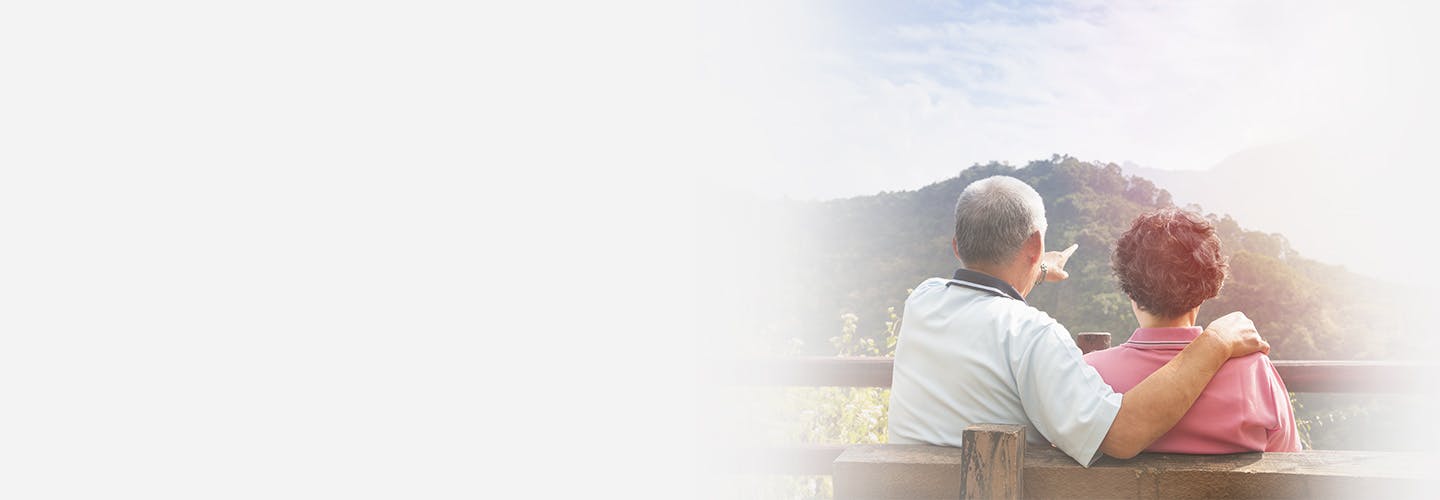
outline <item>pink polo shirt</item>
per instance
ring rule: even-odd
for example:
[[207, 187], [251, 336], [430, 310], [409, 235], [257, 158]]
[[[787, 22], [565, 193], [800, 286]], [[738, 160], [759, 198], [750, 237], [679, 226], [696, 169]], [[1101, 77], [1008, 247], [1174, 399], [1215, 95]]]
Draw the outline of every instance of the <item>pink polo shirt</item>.
[[[1172, 429], [1147, 448], [1147, 452], [1201, 454], [1220, 454], [1259, 451], [1299, 451], [1301, 445], [1285, 385], [1267, 355], [1256, 353], [1228, 360], [1209, 383], [1188, 412]], [[1138, 328], [1127, 343], [1109, 349], [1087, 353], [1084, 358], [1116, 392], [1125, 393], [1169, 361], [1202, 332], [1201, 327], [1176, 327], [1172, 328]]]

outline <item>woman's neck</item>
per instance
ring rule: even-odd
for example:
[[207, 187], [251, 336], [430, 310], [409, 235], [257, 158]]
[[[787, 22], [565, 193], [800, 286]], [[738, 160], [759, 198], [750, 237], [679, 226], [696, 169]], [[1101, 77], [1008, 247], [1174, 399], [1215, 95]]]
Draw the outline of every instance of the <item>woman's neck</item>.
[[1140, 320], [1140, 326], [1144, 328], [1159, 328], [1182, 327], [1189, 327], [1194, 326], [1194, 322], [1182, 317], [1178, 318], [1168, 319], [1159, 319], [1151, 321]]
[[1172, 318], [1161, 318], [1141, 310], [1136, 309], [1138, 323], [1143, 328], [1191, 327], [1195, 325], [1198, 308]]

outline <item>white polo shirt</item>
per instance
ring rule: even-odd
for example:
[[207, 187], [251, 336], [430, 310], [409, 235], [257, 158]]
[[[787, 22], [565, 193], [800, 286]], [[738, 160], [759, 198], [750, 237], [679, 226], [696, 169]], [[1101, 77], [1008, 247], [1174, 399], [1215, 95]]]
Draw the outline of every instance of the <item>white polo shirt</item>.
[[1047, 314], [1028, 305], [1014, 288], [996, 277], [961, 268], [953, 279], [931, 278], [918, 285], [906, 301], [896, 352], [889, 415], [889, 442], [897, 444], [928, 444], [961, 446], [963, 430], [969, 425], [985, 423], [1026, 425], [1028, 442], [1042, 444], [1048, 441], [1087, 468], [1100, 456], [1099, 448], [1121, 406], [1121, 394], [1115, 393], [1085, 361], [1067, 330]]

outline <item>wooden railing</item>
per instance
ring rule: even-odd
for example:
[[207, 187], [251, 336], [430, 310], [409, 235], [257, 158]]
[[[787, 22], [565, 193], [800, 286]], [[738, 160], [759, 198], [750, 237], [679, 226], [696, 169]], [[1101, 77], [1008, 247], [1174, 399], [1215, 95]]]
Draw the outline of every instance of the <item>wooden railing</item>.
[[[1274, 364], [1289, 391], [1304, 393], [1407, 393], [1420, 391], [1429, 387], [1440, 373], [1435, 365], [1406, 362], [1366, 361], [1310, 361], [1276, 360]], [[728, 385], [789, 386], [887, 387], [891, 385], [894, 360], [889, 357], [801, 357], [797, 358], [751, 359], [738, 361], [715, 372]]]

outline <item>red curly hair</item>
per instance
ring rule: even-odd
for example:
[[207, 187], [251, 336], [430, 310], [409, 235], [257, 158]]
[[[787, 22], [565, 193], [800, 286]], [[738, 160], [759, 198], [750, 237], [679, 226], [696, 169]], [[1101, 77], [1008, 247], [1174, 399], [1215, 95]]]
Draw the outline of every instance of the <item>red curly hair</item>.
[[1112, 260], [1112, 269], [1123, 291], [1144, 311], [1163, 318], [1178, 317], [1199, 306], [1203, 301], [1217, 296], [1226, 277], [1228, 265], [1221, 252], [1221, 244], [1213, 224], [1196, 214], [1173, 208], [1164, 208], [1144, 213], [1137, 217], [1118, 242]]

